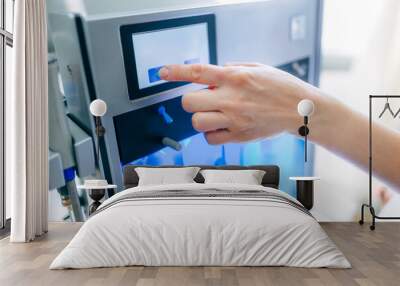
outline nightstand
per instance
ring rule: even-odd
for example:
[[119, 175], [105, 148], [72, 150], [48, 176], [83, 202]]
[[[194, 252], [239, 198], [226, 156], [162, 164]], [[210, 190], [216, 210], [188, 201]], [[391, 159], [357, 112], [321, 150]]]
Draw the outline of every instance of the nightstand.
[[288, 179], [295, 181], [296, 181], [296, 186], [297, 200], [302, 203], [304, 207], [308, 210], [311, 210], [313, 206], [314, 200], [314, 181], [319, 180], [321, 179], [318, 177], [291, 177]]

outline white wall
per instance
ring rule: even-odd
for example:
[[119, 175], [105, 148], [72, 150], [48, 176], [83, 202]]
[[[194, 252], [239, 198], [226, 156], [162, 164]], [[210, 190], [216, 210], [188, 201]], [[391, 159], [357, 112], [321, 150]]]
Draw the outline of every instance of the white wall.
[[[323, 58], [326, 64], [336, 62], [332, 58], [338, 56], [352, 61], [349, 70], [322, 70], [320, 87], [356, 110], [368, 115], [368, 94], [396, 93], [400, 94], [400, 72], [395, 75], [396, 67], [400, 67], [400, 49], [394, 50], [393, 45], [400, 41], [399, 24], [400, 10], [399, 0], [326, 0], [324, 10], [324, 20], [322, 44]], [[342, 159], [337, 157], [320, 147], [316, 147], [315, 154], [315, 174], [321, 177], [321, 181], [317, 182], [315, 188], [315, 202], [313, 212], [319, 220], [328, 221], [347, 221], [358, 220], [361, 203], [367, 201], [368, 195], [368, 174], [358, 169]], [[399, 75], [399, 81], [387, 80]]]

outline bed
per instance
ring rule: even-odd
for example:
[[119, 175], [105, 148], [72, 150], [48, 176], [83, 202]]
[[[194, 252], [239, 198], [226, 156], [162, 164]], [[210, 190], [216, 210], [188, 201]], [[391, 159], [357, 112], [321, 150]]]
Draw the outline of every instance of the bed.
[[272, 266], [350, 268], [350, 264], [342, 253], [330, 239], [310, 213], [295, 199], [278, 189], [279, 183], [279, 166], [253, 166], [249, 167], [229, 166], [218, 167], [212, 166], [198, 166], [202, 169], [248, 170], [252, 169], [265, 171], [260, 185], [204, 183], [204, 179], [200, 173], [194, 178], [194, 183], [145, 186], [138, 186], [139, 178], [134, 166], [126, 166], [124, 170], [124, 178], [125, 190], [106, 200], [92, 216], [87, 220], [73, 239], [50, 265], [50, 269], [109, 267], [137, 265], [152, 266]]

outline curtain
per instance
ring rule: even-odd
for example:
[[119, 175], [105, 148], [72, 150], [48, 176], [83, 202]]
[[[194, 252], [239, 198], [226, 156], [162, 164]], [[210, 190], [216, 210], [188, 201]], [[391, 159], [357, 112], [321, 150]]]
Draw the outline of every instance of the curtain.
[[372, 75], [377, 79], [377, 83], [375, 87], [377, 93], [381, 93], [400, 94], [400, 22], [400, 1], [396, 0], [386, 0], [381, 4], [383, 5], [376, 28], [368, 44], [368, 48], [366, 51], [366, 56], [371, 56], [374, 66], [371, 68], [377, 73]]
[[47, 29], [45, 0], [15, 0], [14, 47], [13, 52], [14, 60], [13, 83], [12, 81], [13, 90], [10, 97], [6, 99], [6, 187], [10, 189], [11, 197], [11, 231], [10, 242], [26, 242], [30, 241], [46, 232], [48, 227], [47, 218], [48, 166], [48, 140], [47, 75]]
[[[323, 70], [321, 76], [321, 85], [322, 89], [346, 103], [352, 108], [368, 116], [369, 94], [400, 94], [400, 0], [355, 0], [351, 1], [324, 1], [323, 38], [323, 50], [325, 55], [335, 55], [340, 58], [351, 59], [347, 70]], [[325, 178], [318, 184], [320, 191], [315, 193], [315, 200], [319, 202], [313, 207], [313, 213], [317, 219], [327, 221], [358, 221], [360, 214], [360, 205], [368, 200], [368, 173], [364, 172], [320, 147], [316, 146], [314, 166], [315, 175]], [[375, 116], [381, 112], [385, 101], [377, 100], [373, 105]], [[396, 111], [400, 104], [393, 100], [392, 104]], [[400, 124], [400, 119], [392, 120], [389, 124]], [[336, 207], [340, 205], [340, 213]]]

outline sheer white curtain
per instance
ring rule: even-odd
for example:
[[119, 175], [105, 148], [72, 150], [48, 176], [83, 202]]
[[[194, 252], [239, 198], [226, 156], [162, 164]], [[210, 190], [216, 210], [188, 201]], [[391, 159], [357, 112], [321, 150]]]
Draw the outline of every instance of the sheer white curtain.
[[[375, 52], [382, 55], [381, 65], [378, 67], [382, 69], [381, 78], [382, 76], [382, 85], [381, 89], [385, 89], [388, 92], [395, 94], [400, 94], [400, 1], [396, 0], [386, 0], [382, 15], [381, 16], [380, 23], [375, 32], [374, 39], [371, 39], [371, 53]], [[398, 129], [400, 126], [398, 123], [397, 125]]]
[[[324, 1], [323, 50], [324, 55], [334, 55], [338, 58], [350, 59], [348, 69], [338, 70], [323, 70], [321, 76], [321, 86], [324, 91], [346, 103], [352, 108], [368, 116], [369, 94], [400, 94], [400, 0], [353, 0], [351, 1]], [[327, 221], [358, 221], [360, 214], [360, 205], [368, 200], [368, 174], [342, 159], [337, 157], [324, 149], [316, 146], [314, 164], [315, 175], [323, 178], [318, 186], [321, 192], [316, 192], [316, 202], [313, 212], [317, 219]], [[375, 101], [373, 108], [383, 108], [384, 102]], [[400, 119], [392, 120], [387, 124], [397, 124], [400, 131]], [[400, 105], [392, 100], [392, 105], [396, 110]], [[334, 61], [326, 57], [321, 61], [326, 63]], [[379, 114], [383, 109], [377, 110], [373, 114]], [[340, 211], [336, 208], [340, 204]], [[337, 180], [338, 176], [342, 180]]]
[[11, 210], [11, 233], [10, 242], [28, 242], [47, 231], [47, 203], [48, 181], [48, 163], [47, 154], [48, 150], [47, 103], [47, 29], [45, 0], [17, 0], [15, 4], [14, 60], [13, 85], [13, 91], [10, 97], [6, 99], [6, 187], [10, 188], [12, 201]]

